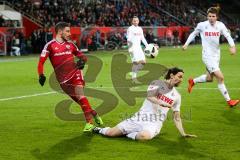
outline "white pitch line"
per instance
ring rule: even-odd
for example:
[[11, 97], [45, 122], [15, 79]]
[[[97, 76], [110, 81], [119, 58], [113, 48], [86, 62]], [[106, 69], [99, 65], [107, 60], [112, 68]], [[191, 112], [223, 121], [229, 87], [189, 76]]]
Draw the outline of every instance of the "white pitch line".
[[[218, 88], [195, 88], [192, 90], [218, 90]], [[229, 90], [240, 90], [240, 88], [226, 88]], [[180, 88], [180, 87], [177, 89], [187, 89], [185, 88]]]
[[26, 58], [22, 58], [16, 59], [18, 58], [6, 59], [0, 59], [0, 63], [13, 62], [19, 62], [30, 61], [35, 60], [38, 58], [36, 57], [28, 57]]
[[[42, 96], [52, 94], [59, 93], [55, 91], [51, 91], [51, 92], [38, 93], [29, 95], [20, 96], [12, 97], [4, 98], [0, 99], [0, 101], [5, 101], [19, 99], [34, 97], [38, 96]], [[101, 89], [108, 89], [123, 88], [130, 88], [128, 87], [87, 87], [85, 88]], [[218, 88], [194, 88], [194, 90], [218, 90]], [[230, 88], [227, 90], [240, 90], [240, 88]], [[184, 89], [184, 90], [187, 88], [177, 88], [181, 90]], [[137, 88], [137, 87], [134, 89], [140, 89], [142, 88]]]
[[30, 95], [18, 96], [14, 97], [4, 98], [0, 99], [0, 101], [6, 101], [10, 100], [21, 99], [26, 98], [39, 96], [53, 94], [58, 92], [53, 91], [51, 92], [39, 93]]

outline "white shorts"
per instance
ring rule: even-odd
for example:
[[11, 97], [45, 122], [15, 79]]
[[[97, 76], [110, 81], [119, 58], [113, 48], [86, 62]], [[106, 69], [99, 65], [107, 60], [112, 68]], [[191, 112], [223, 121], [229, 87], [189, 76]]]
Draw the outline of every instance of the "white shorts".
[[143, 48], [134, 48], [136, 49], [132, 49], [134, 50], [129, 52], [131, 57], [132, 62], [145, 61], [145, 55], [142, 49]]
[[127, 135], [134, 132], [148, 131], [150, 133], [151, 137], [152, 138], [159, 134], [162, 127], [163, 122], [145, 122], [139, 121], [136, 119], [134, 120], [130, 118], [131, 119], [127, 119], [119, 123], [117, 126], [121, 131], [124, 135]]
[[213, 57], [207, 56], [203, 56], [202, 58], [204, 65], [205, 63], [206, 68], [209, 73], [212, 73], [216, 71], [220, 71], [219, 65], [220, 59], [220, 57]]

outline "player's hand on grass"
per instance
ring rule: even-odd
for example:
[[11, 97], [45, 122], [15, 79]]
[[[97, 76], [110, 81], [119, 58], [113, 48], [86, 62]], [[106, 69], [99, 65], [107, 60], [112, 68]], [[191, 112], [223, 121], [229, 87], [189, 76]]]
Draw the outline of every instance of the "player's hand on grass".
[[182, 48], [182, 50], [186, 50], [187, 49], [187, 45], [183, 45]]
[[39, 83], [42, 87], [43, 86], [46, 80], [46, 78], [44, 74], [40, 74], [42, 75], [39, 75]]
[[188, 138], [198, 138], [196, 137], [198, 136], [189, 134], [186, 134], [182, 135], [183, 137]]
[[236, 47], [234, 45], [233, 47], [230, 47], [230, 50], [229, 48], [231, 55], [235, 55], [236, 53]]

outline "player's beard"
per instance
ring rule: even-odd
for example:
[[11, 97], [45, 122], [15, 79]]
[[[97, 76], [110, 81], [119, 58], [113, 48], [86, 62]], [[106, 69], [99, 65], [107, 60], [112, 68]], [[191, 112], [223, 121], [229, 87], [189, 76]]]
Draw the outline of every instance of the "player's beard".
[[181, 83], [182, 82], [179, 82], [175, 84], [174, 87], [178, 87]]
[[70, 40], [70, 36], [62, 36], [62, 39], [65, 41], [69, 41]]

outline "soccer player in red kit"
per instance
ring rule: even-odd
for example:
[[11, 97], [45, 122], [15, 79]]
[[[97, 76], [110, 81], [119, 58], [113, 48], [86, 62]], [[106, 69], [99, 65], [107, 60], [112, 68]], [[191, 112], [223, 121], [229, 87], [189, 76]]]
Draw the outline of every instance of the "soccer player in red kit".
[[[60, 85], [64, 92], [70, 96], [74, 101], [80, 105], [84, 113], [85, 118], [87, 123], [86, 124], [83, 131], [86, 132], [91, 131], [95, 127], [92, 120], [93, 118], [98, 125], [102, 125], [103, 123], [102, 119], [98, 115], [96, 111], [92, 109], [87, 99], [84, 95], [84, 89], [85, 83], [83, 77], [82, 68], [83, 70], [86, 60], [87, 62], [87, 57], [81, 52], [78, 49], [73, 42], [70, 41], [70, 36], [71, 36], [69, 23], [64, 22], [60, 22], [55, 25], [56, 38], [46, 44], [40, 56], [38, 66], [39, 82], [42, 87], [45, 82], [46, 78], [43, 69], [44, 63], [49, 56], [50, 60], [55, 72], [58, 81]], [[74, 62], [74, 55], [79, 59], [77, 63]]]

